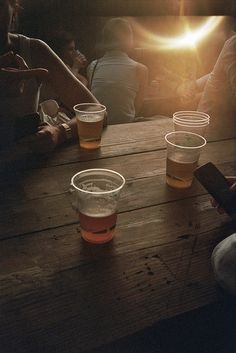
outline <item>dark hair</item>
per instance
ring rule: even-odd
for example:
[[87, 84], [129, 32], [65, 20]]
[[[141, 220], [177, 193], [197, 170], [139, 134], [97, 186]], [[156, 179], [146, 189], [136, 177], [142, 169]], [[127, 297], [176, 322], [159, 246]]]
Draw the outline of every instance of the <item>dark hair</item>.
[[103, 44], [105, 48], [110, 49], [125, 49], [127, 45], [127, 43], [131, 37], [132, 35], [132, 30], [130, 25], [128, 21], [122, 18], [112, 18], [104, 25], [102, 36], [103, 34]]
[[72, 33], [63, 30], [52, 32], [50, 35], [49, 34], [45, 40], [50, 47], [60, 56], [61, 52], [62, 52], [64, 47], [68, 44], [75, 40], [75, 38]]

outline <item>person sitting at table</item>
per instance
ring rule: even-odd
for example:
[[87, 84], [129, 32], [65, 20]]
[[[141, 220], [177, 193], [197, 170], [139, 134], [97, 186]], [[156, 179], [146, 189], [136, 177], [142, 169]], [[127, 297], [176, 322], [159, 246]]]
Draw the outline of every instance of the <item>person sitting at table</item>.
[[[17, 14], [19, 8], [19, 4], [17, 0], [1, 0], [0, 25], [0, 114], [1, 118], [0, 125], [1, 139], [6, 131], [3, 126], [8, 123], [11, 119], [35, 113], [38, 107], [39, 88], [43, 79], [51, 85], [69, 111], [73, 112], [73, 106], [80, 102], [97, 102], [97, 100], [91, 93], [68, 69], [59, 57], [43, 41], [31, 38], [15, 33], [10, 33], [10, 27], [13, 19]], [[59, 126], [39, 126], [37, 133], [29, 140], [35, 150], [42, 151], [47, 151], [62, 143], [68, 138], [77, 136], [77, 126], [74, 118], [67, 124], [63, 124]]]
[[[213, 270], [217, 281], [221, 287], [231, 294], [236, 295], [236, 232], [222, 241], [217, 245], [213, 251], [211, 259], [212, 263]], [[227, 177], [228, 181], [231, 186], [231, 191], [236, 193], [236, 176], [232, 177]], [[219, 213], [223, 213], [225, 211], [219, 207], [215, 200], [211, 200], [214, 207], [217, 207]]]
[[103, 30], [103, 46], [105, 50], [104, 56], [92, 62], [88, 68], [87, 73], [89, 84], [91, 91], [99, 101], [107, 107], [108, 119], [108, 124], [113, 124], [133, 122], [135, 118], [141, 109], [147, 84], [148, 76], [148, 70], [146, 66], [131, 59], [128, 55], [133, 46], [133, 34], [132, 29], [128, 21], [122, 18], [112, 18], [106, 23]]
[[[231, 37], [226, 41], [214, 67], [210, 74], [206, 84], [198, 106], [198, 110], [208, 113], [210, 116], [215, 117], [224, 118], [225, 116], [229, 116], [236, 117], [236, 48], [236, 36], [235, 32], [230, 32]], [[234, 22], [235, 24], [235, 17]]]
[[47, 42], [54, 51], [63, 61], [70, 70], [83, 84], [87, 86], [87, 81], [86, 77], [79, 72], [87, 67], [88, 62], [84, 54], [82, 54], [77, 48], [76, 50], [75, 38], [72, 33], [65, 31], [58, 31], [53, 33], [50, 37]]

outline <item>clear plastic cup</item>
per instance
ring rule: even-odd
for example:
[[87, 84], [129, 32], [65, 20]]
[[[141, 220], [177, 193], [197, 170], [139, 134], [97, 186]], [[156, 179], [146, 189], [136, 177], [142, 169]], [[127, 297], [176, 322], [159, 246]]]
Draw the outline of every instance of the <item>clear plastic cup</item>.
[[125, 180], [122, 175], [112, 170], [104, 169], [87, 169], [76, 174], [72, 177], [71, 182], [72, 206], [78, 213], [80, 222], [81, 234], [82, 238], [89, 242], [99, 244], [108, 242], [113, 238], [117, 219], [117, 209], [120, 193], [125, 184]]
[[96, 149], [100, 147], [102, 131], [103, 129], [103, 122], [106, 110], [105, 106], [98, 103], [82, 103], [74, 106], [74, 109], [76, 116], [80, 146], [81, 147], [87, 149]]
[[210, 120], [210, 116], [207, 114], [203, 112], [197, 111], [178, 111], [173, 114], [173, 119], [175, 119], [179, 120], [183, 122], [188, 122], [192, 123], [197, 122], [205, 122]]
[[181, 131], [173, 132], [167, 134], [165, 138], [167, 145], [166, 173], [166, 181], [168, 185], [174, 188], [182, 189], [190, 187], [192, 183], [194, 175], [193, 173], [197, 166], [201, 151], [206, 144], [205, 138], [197, 134], [189, 132]]
[[198, 134], [202, 136], [206, 136], [207, 130], [209, 123], [210, 122], [200, 123], [191, 123], [193, 124], [186, 123], [182, 123], [175, 120], [173, 120], [174, 126], [174, 130], [177, 131], [183, 131], [190, 132]]
[[210, 122], [210, 118], [208, 114], [202, 112], [194, 111], [178, 111], [180, 112], [175, 112], [173, 115], [173, 122], [175, 131], [185, 131], [195, 133], [205, 137], [207, 130], [207, 129]]

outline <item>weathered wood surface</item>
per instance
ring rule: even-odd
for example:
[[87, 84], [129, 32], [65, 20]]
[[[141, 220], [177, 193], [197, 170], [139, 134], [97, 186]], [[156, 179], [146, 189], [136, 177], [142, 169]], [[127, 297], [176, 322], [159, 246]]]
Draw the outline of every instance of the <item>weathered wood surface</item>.
[[[65, 147], [58, 153], [52, 154], [47, 161], [42, 161], [42, 165], [45, 167], [50, 165], [67, 164], [73, 162], [79, 161], [94, 160], [122, 155], [151, 151], [166, 148], [164, 138], [165, 134], [175, 129], [171, 118], [159, 116], [155, 116], [151, 121], [149, 117], [142, 122], [138, 122], [134, 124], [127, 124], [119, 125], [118, 130], [116, 125], [106, 127], [102, 137], [102, 149], [95, 151], [85, 151], [77, 145], [76, 149], [74, 145]], [[227, 120], [227, 117], [221, 120], [216, 120], [212, 119], [208, 129], [206, 137], [209, 142], [233, 138], [236, 138], [236, 121]]]
[[[69, 146], [37, 166], [1, 181], [0, 228], [1, 241], [0, 254], [0, 353], [84, 352], [144, 328], [159, 320], [179, 314], [217, 300], [217, 294], [210, 266], [210, 257], [212, 250], [217, 243], [235, 230], [235, 226], [226, 215], [218, 215], [209, 200], [209, 195], [196, 181], [190, 190], [178, 191], [167, 187], [165, 181], [165, 161], [166, 155], [164, 134], [171, 129], [170, 119], [109, 127], [104, 135], [103, 145], [98, 156], [85, 154], [80, 163], [77, 146]], [[121, 198], [116, 235], [112, 242], [103, 246], [92, 246], [81, 240], [77, 216], [72, 209], [67, 191], [71, 176], [79, 170], [93, 167], [103, 167], [117, 170], [125, 176], [127, 183]], [[236, 137], [235, 122], [228, 126], [221, 123], [221, 128], [209, 131], [209, 142], [201, 157], [200, 164], [211, 160], [226, 174], [236, 174]]]
[[[68, 191], [71, 177], [78, 171], [89, 168], [97, 167], [114, 169], [126, 177], [127, 183], [120, 201], [120, 211], [122, 212], [142, 208], [175, 200], [179, 198], [186, 198], [206, 193], [200, 185], [196, 182], [193, 188], [183, 191], [174, 190], [166, 186], [165, 178], [166, 150], [161, 150], [152, 152], [129, 155], [95, 161], [76, 163], [54, 167], [40, 169], [24, 172], [16, 183], [15, 176], [9, 183], [4, 183], [4, 187], [1, 193], [2, 204], [0, 206], [0, 237], [4, 238], [71, 223], [76, 222], [77, 216], [72, 209]], [[235, 154], [236, 139], [226, 141], [215, 142], [208, 145], [202, 154], [201, 163], [211, 160], [227, 175], [236, 175]], [[7, 221], [11, 218], [11, 222]]]

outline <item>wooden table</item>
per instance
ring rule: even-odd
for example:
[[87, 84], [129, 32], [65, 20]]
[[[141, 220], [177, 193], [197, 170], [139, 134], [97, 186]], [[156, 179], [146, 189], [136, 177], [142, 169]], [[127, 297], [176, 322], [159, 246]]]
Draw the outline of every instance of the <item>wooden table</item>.
[[[58, 352], [71, 353], [85, 352], [149, 326], [158, 321], [193, 309], [217, 300], [217, 293], [210, 265], [210, 257], [212, 250], [217, 243], [235, 230], [235, 225], [227, 215], [219, 215], [211, 205], [208, 193], [195, 181], [190, 190], [180, 191], [169, 188], [165, 182], [165, 164], [166, 152], [164, 138], [165, 133], [173, 129], [171, 118], [157, 118], [156, 120], [123, 125], [109, 126], [104, 133], [101, 150], [95, 151], [81, 151], [77, 144], [62, 147], [46, 159], [35, 160], [31, 167], [1, 181], [0, 231], [1, 237], [0, 260], [0, 295], [1, 299], [0, 338], [0, 353]], [[120, 203], [117, 228], [114, 240], [108, 244], [95, 246], [81, 240], [76, 212], [72, 210], [67, 190], [72, 175], [81, 170], [94, 167], [110, 168], [122, 173], [127, 181]], [[208, 137], [208, 144], [201, 156], [200, 164], [211, 160], [226, 174], [236, 176], [236, 121], [211, 121]]]

